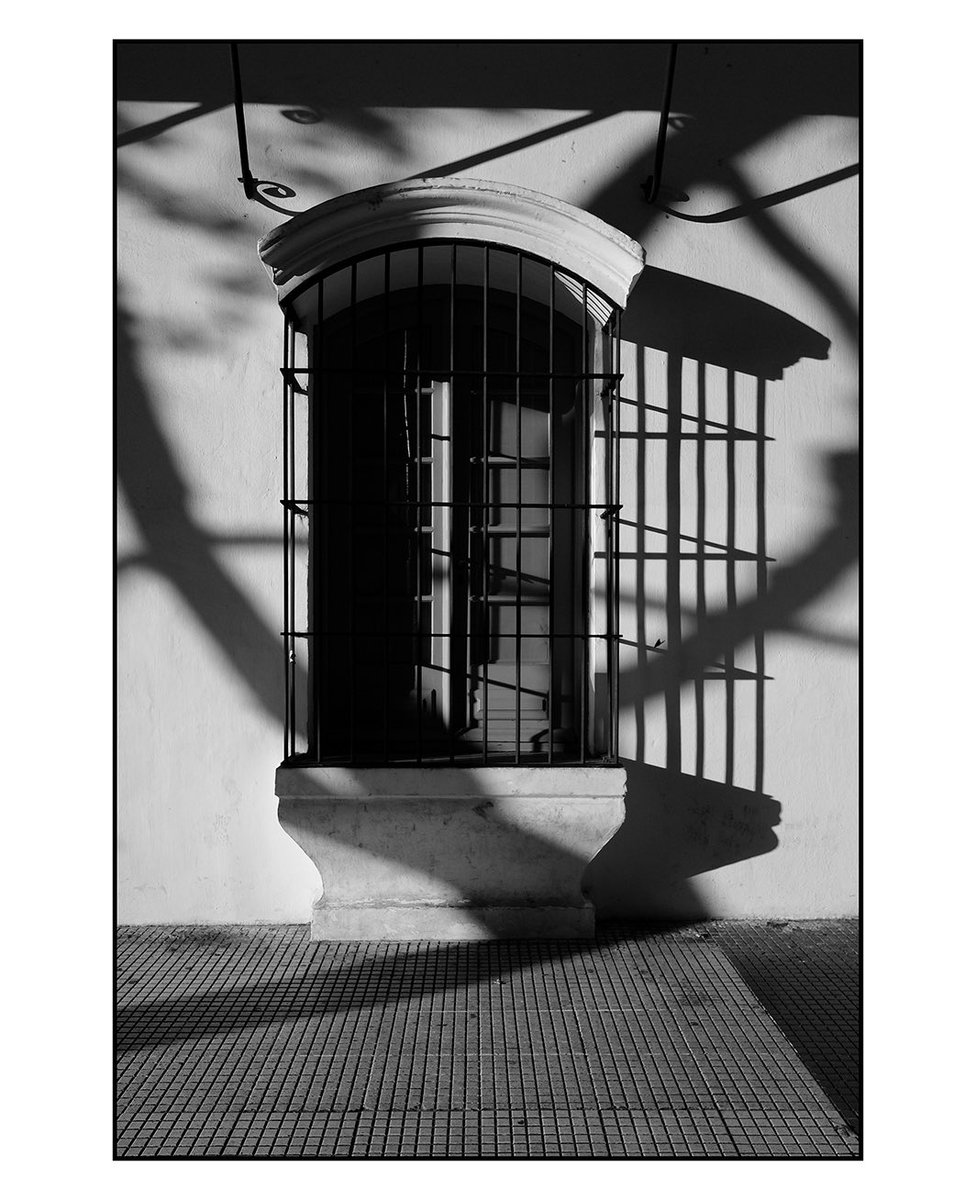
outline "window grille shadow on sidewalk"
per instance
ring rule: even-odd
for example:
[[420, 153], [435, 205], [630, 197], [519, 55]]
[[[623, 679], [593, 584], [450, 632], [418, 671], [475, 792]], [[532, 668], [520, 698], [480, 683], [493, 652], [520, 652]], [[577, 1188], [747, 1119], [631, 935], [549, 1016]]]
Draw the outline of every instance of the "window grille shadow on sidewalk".
[[[834, 1038], [836, 988], [817, 970], [797, 971], [779, 930], [764, 924], [732, 929], [720, 923], [691, 926], [606, 928], [594, 942], [537, 942], [308, 944], [300, 927], [126, 928], [120, 934], [119, 1153], [123, 1156], [230, 1155], [340, 1157], [852, 1157], [857, 1146], [830, 1101], [723, 952], [727, 936], [741, 934], [762, 951], [779, 942], [778, 968], [797, 998], [819, 1011], [821, 1059], [844, 1040]], [[823, 941], [843, 957], [855, 944], [827, 930]]]

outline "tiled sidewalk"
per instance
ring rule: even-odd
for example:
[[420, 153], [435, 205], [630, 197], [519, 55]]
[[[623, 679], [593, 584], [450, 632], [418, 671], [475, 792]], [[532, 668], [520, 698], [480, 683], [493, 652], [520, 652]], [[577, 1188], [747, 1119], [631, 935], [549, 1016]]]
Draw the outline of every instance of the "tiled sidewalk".
[[307, 927], [126, 928], [119, 935], [118, 1146], [119, 1157], [247, 1156], [431, 1158], [856, 1157], [859, 1147], [850, 1126], [856, 1118], [856, 925], [852, 922], [752, 924], [722, 922], [673, 930], [606, 930], [594, 941], [308, 944]]

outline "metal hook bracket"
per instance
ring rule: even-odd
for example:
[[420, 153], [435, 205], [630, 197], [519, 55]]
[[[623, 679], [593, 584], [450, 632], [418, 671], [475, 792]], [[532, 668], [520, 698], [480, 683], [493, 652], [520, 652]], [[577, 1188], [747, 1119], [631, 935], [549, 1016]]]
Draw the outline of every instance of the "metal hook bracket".
[[296, 192], [288, 186], [277, 182], [257, 179], [251, 174], [249, 167], [246, 130], [240, 69], [237, 43], [231, 42], [230, 46], [234, 83], [234, 99], [242, 173], [238, 180], [243, 186], [246, 198], [260, 203], [270, 209], [288, 217], [298, 215], [294, 210], [285, 209], [274, 203], [267, 197], [272, 196], [279, 199], [296, 197]]

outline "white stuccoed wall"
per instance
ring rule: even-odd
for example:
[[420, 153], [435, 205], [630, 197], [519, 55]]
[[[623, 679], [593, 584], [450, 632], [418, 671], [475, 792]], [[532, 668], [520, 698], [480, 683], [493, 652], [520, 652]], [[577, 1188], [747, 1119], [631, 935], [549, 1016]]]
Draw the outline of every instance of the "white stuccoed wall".
[[[374, 47], [323, 48], [303, 47], [292, 74], [284, 49], [242, 48], [252, 172], [296, 187], [295, 212], [342, 193], [485, 156], [451, 173], [519, 184], [588, 209], [643, 243], [650, 267], [763, 302], [829, 341], [826, 358], [803, 357], [766, 384], [766, 535], [769, 601], [756, 619], [766, 624], [762, 797], [756, 795], [755, 683], [737, 681], [733, 695], [736, 741], [728, 775], [725, 683], [706, 682], [702, 780], [696, 780], [695, 685], [661, 690], [656, 639], [670, 646], [664, 560], [622, 570], [626, 684], [620, 750], [629, 774], [628, 823], [589, 871], [594, 900], [604, 914], [814, 917], [854, 914], [857, 901], [857, 591], [845, 548], [857, 529], [853, 513], [840, 523], [832, 457], [856, 452], [858, 376], [852, 312], [857, 284], [857, 179], [849, 177], [750, 215], [712, 224], [665, 219], [644, 204], [638, 188], [652, 163], [664, 51], [632, 46], [535, 50], [553, 61], [529, 79], [521, 48], [468, 47], [453, 79], [440, 70], [448, 49], [401, 48], [399, 71]], [[316, 870], [278, 825], [273, 785], [280, 756], [280, 313], [255, 249], [259, 238], [283, 219], [243, 197], [233, 109], [225, 104], [146, 137], [134, 132], [189, 109], [229, 99], [229, 68], [224, 47], [153, 47], [120, 47], [119, 273], [122, 310], [119, 381], [119, 916], [130, 923], [304, 921], [319, 885]], [[742, 204], [738, 180], [759, 197], [838, 171], [858, 161], [855, 50], [773, 51], [768, 120], [756, 47], [692, 47], [680, 55], [673, 108], [688, 118], [670, 134], [666, 176], [689, 194], [680, 212], [710, 214]], [[663, 551], [668, 518], [666, 443], [651, 439], [625, 453], [624, 516], [633, 519], [644, 472], [643, 550]], [[640, 321], [648, 303], [636, 297], [626, 345], [624, 398], [668, 408], [666, 353]], [[736, 444], [737, 544], [755, 539], [754, 443]], [[708, 539], [724, 540], [727, 442], [720, 441], [706, 476]], [[681, 458], [681, 534], [695, 535], [697, 504], [694, 442]], [[704, 367], [709, 419], [721, 420], [728, 374], [720, 361]], [[491, 150], [584, 116], [593, 108], [612, 114], [499, 155]], [[743, 370], [735, 376], [738, 424], [755, 414], [756, 378]], [[697, 365], [690, 358], [680, 365], [683, 412], [696, 412]], [[709, 563], [709, 610], [725, 606], [725, 564]], [[695, 605], [694, 563], [687, 563], [671, 607]], [[756, 588], [752, 562], [737, 573], [740, 607]], [[736, 647], [737, 661], [753, 669], [754, 624]], [[302, 125], [282, 113], [315, 102], [321, 120]], [[714, 342], [720, 306], [706, 311], [700, 341]], [[668, 763], [668, 705], [681, 712]], [[667, 430], [667, 417], [646, 412], [645, 431]]]

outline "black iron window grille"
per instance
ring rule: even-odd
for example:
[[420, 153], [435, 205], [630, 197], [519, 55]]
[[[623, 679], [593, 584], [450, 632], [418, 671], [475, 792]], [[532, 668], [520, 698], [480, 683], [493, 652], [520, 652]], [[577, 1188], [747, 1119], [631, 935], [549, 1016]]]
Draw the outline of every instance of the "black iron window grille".
[[292, 764], [554, 765], [616, 762], [619, 463], [618, 431], [619, 309], [582, 278], [524, 252], [482, 243], [427, 241], [359, 256], [306, 282], [286, 304], [283, 365], [285, 761]]

